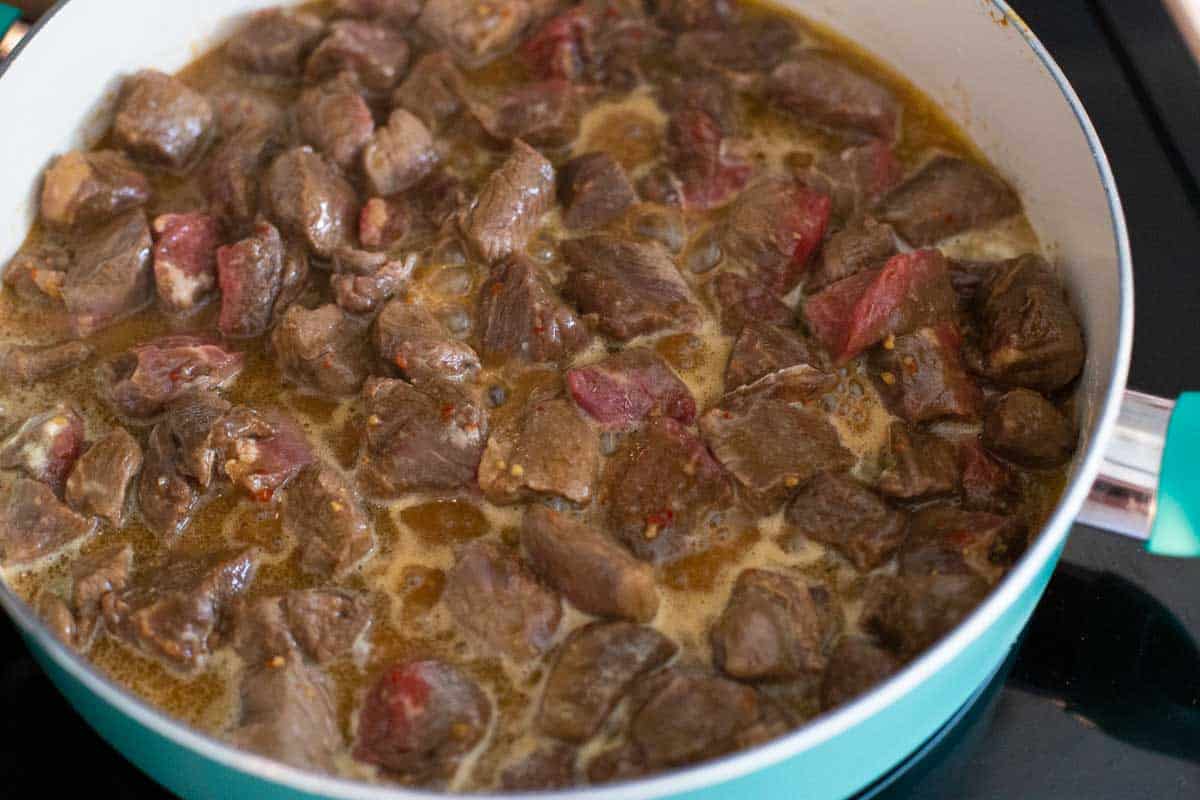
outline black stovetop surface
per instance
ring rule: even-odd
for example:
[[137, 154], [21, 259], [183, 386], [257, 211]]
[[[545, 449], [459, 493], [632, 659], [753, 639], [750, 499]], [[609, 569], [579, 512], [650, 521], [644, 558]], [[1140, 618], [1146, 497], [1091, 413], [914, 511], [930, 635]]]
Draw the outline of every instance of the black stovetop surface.
[[[1200, 564], [1149, 557], [1136, 543], [1076, 525], [1060, 566], [1007, 672], [944, 741], [876, 797], [963, 800], [1053, 799], [1058, 800], [1173, 800], [1200, 796]], [[1168, 396], [1200, 386], [1200, 231], [1200, 73], [1156, 0], [1010, 0], [1057, 59], [1086, 105], [1109, 154], [1124, 201], [1134, 252], [1138, 309], [1131, 387]], [[0, 796], [13, 797], [69, 795], [85, 779], [90, 795], [121, 800], [149, 800], [167, 795], [91, 732], [43, 677], [6, 619], [0, 625]]]

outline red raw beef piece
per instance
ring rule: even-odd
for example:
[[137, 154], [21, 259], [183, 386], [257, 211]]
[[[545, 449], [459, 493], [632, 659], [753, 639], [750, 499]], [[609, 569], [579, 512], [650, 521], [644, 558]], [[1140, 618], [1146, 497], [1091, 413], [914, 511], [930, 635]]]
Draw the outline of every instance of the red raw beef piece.
[[696, 416], [696, 403], [687, 386], [671, 369], [662, 357], [648, 348], [635, 348], [618, 353], [597, 363], [569, 370], [565, 378], [572, 397], [585, 412], [602, 425], [618, 429], [629, 429], [651, 414], [666, 416], [690, 425]]

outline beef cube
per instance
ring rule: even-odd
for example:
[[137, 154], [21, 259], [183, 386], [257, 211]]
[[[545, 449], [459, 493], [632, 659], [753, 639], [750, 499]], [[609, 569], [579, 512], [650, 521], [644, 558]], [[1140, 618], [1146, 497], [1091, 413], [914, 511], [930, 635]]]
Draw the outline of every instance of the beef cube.
[[633, 187], [620, 163], [606, 152], [592, 152], [577, 157], [566, 163], [560, 171], [558, 193], [563, 209], [563, 223], [569, 231], [602, 228], [623, 215], [637, 200]]
[[723, 271], [712, 281], [714, 300], [719, 309], [723, 332], [736, 337], [747, 324], [758, 323], [785, 326], [792, 324], [794, 312], [758, 281], [733, 272]]
[[414, 220], [414, 213], [410, 205], [404, 197], [393, 197], [389, 198], [371, 197], [363, 206], [359, 216], [358, 227], [359, 240], [362, 246], [370, 250], [385, 250], [391, 248], [405, 237], [413, 226]]
[[934, 158], [887, 195], [878, 206], [878, 214], [882, 220], [893, 225], [905, 240], [914, 246], [926, 246], [964, 231], [985, 226], [1019, 213], [1021, 209], [1020, 201], [1013, 189], [988, 169], [962, 159], [943, 155]]
[[989, 455], [981, 444], [980, 437], [959, 441], [959, 463], [962, 476], [962, 504], [969, 509], [997, 513], [1007, 513], [1013, 511], [1020, 499], [1020, 486], [1016, 474], [1007, 466]]
[[891, 145], [883, 140], [873, 140], [868, 143], [847, 148], [839, 152], [820, 155], [813, 163], [807, 163], [796, 173], [801, 182], [815, 190], [829, 196], [832, 201], [834, 215], [841, 220], [864, 214], [904, 178], [903, 169]]
[[1002, 396], [993, 403], [984, 420], [982, 442], [988, 450], [1020, 466], [1030, 468], [1046, 468], [1058, 466], [1069, 460], [1075, 449], [1077, 436], [1071, 422], [1051, 403], [1039, 394], [1028, 389], [1013, 389]]
[[944, 323], [885, 340], [883, 347], [872, 350], [869, 359], [869, 368], [880, 395], [891, 412], [913, 424], [945, 417], [971, 418], [978, 415], [982, 401], [982, 392], [966, 372], [960, 355], [961, 337], [953, 323]]
[[811, 294], [831, 284], [867, 269], [878, 268], [897, 253], [894, 233], [891, 227], [870, 217], [862, 217], [853, 221], [844, 228], [831, 236], [824, 246], [815, 267], [808, 276], [805, 285], [805, 291]]
[[699, 438], [677, 422], [667, 417], [651, 418], [641, 431], [627, 438], [615, 455], [609, 460], [604, 473], [608, 525], [612, 533], [640, 559], [657, 563], [676, 560], [683, 556], [706, 549], [711, 542], [712, 515], [733, 505], [734, 494], [730, 479]]
[[660, 0], [655, 4], [657, 21], [669, 30], [679, 33], [694, 29], [723, 29], [732, 21], [735, 13], [733, 4], [725, 0]]
[[763, 72], [769, 72], [779, 65], [796, 42], [797, 36], [790, 23], [781, 20], [754, 24], [745, 24], [722, 30], [688, 30], [674, 39], [674, 58], [682, 64], [703, 66], [726, 73], [739, 87], [756, 88]]
[[1016, 518], [983, 512], [967, 511], [955, 506], [934, 504], [925, 506], [913, 514], [908, 535], [899, 552], [899, 574], [903, 576], [949, 574], [973, 572], [992, 583], [996, 582], [1024, 550], [1026, 542], [1026, 526]]
[[62, 296], [71, 319], [71, 329], [81, 339], [143, 308], [153, 300], [154, 292], [151, 256], [152, 240], [143, 211], [136, 210], [125, 213], [99, 229], [88, 234], [77, 247], [75, 262], [62, 284]]
[[686, 209], [702, 211], [721, 207], [734, 198], [748, 183], [752, 173], [752, 166], [739, 154], [732, 149], [720, 122], [712, 114], [700, 108], [685, 107], [672, 114], [668, 122], [667, 137], [670, 167], [679, 185], [677, 202]]
[[84, 421], [77, 412], [67, 406], [60, 404], [42, 413], [29, 417], [0, 444], [0, 468], [20, 470], [30, 477], [46, 484], [57, 494], [61, 494], [68, 475], [82, 452], [84, 443]]
[[801, 489], [789, 503], [785, 515], [789, 532], [780, 537], [779, 544], [786, 550], [800, 549], [806, 540], [813, 540], [834, 548], [862, 572], [873, 570], [889, 560], [903, 543], [907, 530], [907, 515], [891, 508], [874, 492], [843, 473], [826, 472], [817, 475]]
[[535, 15], [534, 3], [529, 0], [506, 0], [500, 3], [489, 0], [427, 0], [417, 22], [419, 29], [440, 45], [449, 49], [459, 61], [468, 66], [478, 66], [488, 62], [512, 48]]
[[465, 78], [456, 66], [449, 52], [438, 51], [423, 55], [410, 71], [408, 76], [393, 95], [393, 105], [402, 107], [419, 116], [429, 130], [438, 131], [441, 125], [459, 112], [462, 107], [466, 84]]
[[253, 234], [245, 239], [218, 249], [218, 280], [221, 291], [221, 305], [218, 329], [226, 337], [249, 338], [264, 334], [272, 321], [274, 306], [281, 289], [284, 263], [284, 244], [278, 230], [268, 222], [262, 221], [255, 224]]
[[241, 711], [238, 723], [228, 735], [229, 740], [236, 746], [302, 769], [330, 772], [334, 769], [334, 755], [342, 746], [342, 735], [337, 723], [336, 705], [332, 689], [320, 671], [294, 658], [253, 667], [243, 674], [240, 687]]
[[402, 108], [392, 111], [387, 125], [377, 130], [363, 152], [363, 168], [370, 192], [381, 195], [392, 195], [406, 190], [416, 185], [434, 169], [440, 159], [430, 132], [417, 116]]
[[768, 178], [747, 188], [733, 205], [727, 223], [725, 246], [730, 254], [750, 265], [767, 288], [781, 296], [787, 293], [798, 284], [813, 255], [822, 242], [829, 222], [831, 204], [829, 198], [786, 178]]
[[232, 408], [229, 403], [213, 392], [201, 391], [182, 397], [168, 407], [163, 422], [167, 438], [163, 440], [171, 443], [178, 470], [181, 474], [192, 479], [203, 488], [207, 488], [212, 481], [217, 460], [217, 446], [214, 441], [215, 424]]
[[536, 362], [564, 360], [585, 347], [591, 338], [586, 325], [556, 294], [532, 262], [521, 256], [514, 256], [494, 266], [479, 292], [475, 326], [479, 339], [479, 350], [485, 359], [499, 361], [514, 358]]
[[164, 541], [168, 541], [178, 536], [190, 522], [200, 500], [200, 491], [184, 470], [181, 451], [172, 434], [170, 423], [164, 421], [156, 424], [150, 433], [139, 480], [138, 499], [142, 521], [151, 532]]
[[532, 75], [545, 80], [577, 81], [585, 78], [597, 56], [594, 39], [598, 28], [602, 23], [600, 16], [587, 6], [581, 5], [564, 11], [548, 20], [531, 33], [520, 46], [517, 55]]
[[133, 549], [130, 544], [110, 546], [78, 559], [71, 565], [72, 585], [72, 604], [75, 610], [76, 630], [76, 642], [81, 650], [87, 650], [94, 640], [97, 632], [102, 626], [101, 605], [106, 594], [125, 590], [132, 569]]
[[541, 732], [573, 743], [583, 743], [595, 735], [620, 699], [630, 690], [636, 681], [670, 660], [679, 648], [656, 629], [627, 622], [593, 622], [572, 632], [560, 646], [545, 683], [535, 723]]
[[460, 550], [454, 565], [447, 573], [443, 601], [458, 625], [479, 642], [485, 655], [505, 655], [517, 661], [529, 661], [548, 650], [561, 618], [561, 604], [558, 595], [544, 587], [513, 552], [494, 542], [477, 539]]
[[317, 576], [339, 578], [349, 573], [374, 549], [375, 541], [368, 515], [360, 495], [353, 485], [328, 465], [319, 463], [302, 470], [286, 489], [283, 498], [283, 531], [297, 542], [300, 553], [300, 565], [304, 572]]
[[821, 362], [820, 355], [810, 341], [793, 329], [772, 324], [752, 321], [746, 323], [734, 343], [724, 375], [725, 388], [727, 392], [755, 382], [779, 370], [803, 364], [818, 367]]
[[897, 139], [902, 106], [890, 89], [843, 63], [830, 54], [808, 50], [792, 56], [772, 72], [768, 82], [767, 91], [772, 100], [783, 109], [807, 124], [884, 140], [891, 143]]
[[352, 752], [355, 759], [382, 767], [386, 773], [411, 782], [427, 783], [436, 779], [447, 780], [452, 776], [460, 760], [478, 744], [488, 732], [493, 712], [487, 694], [456, 666], [435, 659], [394, 664], [386, 669], [366, 695], [359, 713], [356, 742]]
[[848, 636], [843, 638], [830, 657], [821, 687], [821, 709], [830, 710], [845, 704], [881, 683], [900, 669], [901, 664], [895, 656], [866, 638], [858, 636]]
[[25, 302], [55, 306], [59, 308], [63, 306], [62, 288], [72, 261], [72, 255], [66, 248], [56, 243], [44, 241], [24, 244], [3, 269], [3, 283]]
[[196, 162], [215, 134], [215, 116], [210, 100], [177, 78], [158, 71], [149, 69], [139, 71], [125, 80], [117, 103], [112, 130], [113, 141], [134, 159], [172, 170], [184, 170]]
[[842, 444], [839, 435], [824, 413], [805, 405], [831, 388], [831, 377], [805, 364], [781, 370], [727, 395], [720, 404], [700, 418], [700, 430], [716, 458], [741, 484], [751, 503], [765, 511], [775, 511], [793, 490], [820, 472], [849, 468], [854, 458]]
[[266, 200], [275, 221], [284, 232], [302, 239], [313, 254], [321, 258], [329, 258], [337, 247], [347, 242], [353, 233], [358, 211], [358, 196], [350, 183], [319, 155], [306, 146], [286, 151], [275, 159], [266, 176]]
[[353, 314], [371, 314], [395, 295], [411, 276], [417, 264], [417, 257], [414, 253], [402, 258], [392, 258], [386, 254], [343, 247], [334, 252], [334, 274], [329, 280], [338, 306]]
[[203, 166], [203, 185], [213, 213], [224, 222], [229, 229], [242, 232], [252, 227], [259, 211], [260, 197], [265, 197], [260, 189], [262, 174], [281, 142], [279, 134], [275, 130], [251, 129], [236, 134], [224, 140], [216, 147]]
[[337, 79], [322, 85], [306, 89], [300, 96], [295, 107], [296, 127], [301, 138], [342, 170], [347, 172], [354, 167], [375, 132], [374, 120], [370, 109], [361, 95], [356, 83], [350, 79]]
[[303, 245], [296, 242], [288, 242], [285, 247], [282, 272], [279, 291], [272, 309], [271, 326], [279, 325], [285, 312], [306, 294], [310, 285], [310, 266], [307, 252]]
[[761, 569], [746, 569], [739, 574], [726, 607], [710, 631], [715, 664], [728, 675], [740, 680], [769, 680], [790, 679], [822, 673], [826, 665], [831, 624], [822, 613], [811, 589], [782, 574]]
[[678, 669], [662, 672], [645, 688], [654, 693], [634, 714], [630, 726], [630, 737], [650, 766], [656, 768], [687, 764], [714, 757], [735, 749], [737, 735], [757, 721], [761, 712], [759, 696], [753, 688], [720, 677]]
[[270, 501], [274, 493], [316, 459], [301, 427], [294, 420], [278, 411], [262, 411], [239, 405], [222, 417], [214, 428], [212, 438], [213, 446], [225, 459], [217, 462], [226, 476], [234, 483], [241, 486], [258, 502]]
[[624, 781], [631, 781], [647, 774], [650, 769], [638, 747], [630, 741], [602, 751], [589, 760], [585, 770], [588, 781], [595, 785], [599, 785]]
[[256, 12], [225, 44], [225, 55], [236, 65], [248, 71], [288, 77], [301, 75], [305, 57], [321, 38], [325, 24], [315, 15], [304, 12], [290, 12], [277, 8]]
[[280, 371], [289, 380], [304, 388], [320, 394], [336, 397], [355, 395], [359, 390], [368, 373], [368, 345], [365, 338], [366, 326], [352, 318], [336, 305], [327, 304], [311, 310], [297, 304], [287, 310], [271, 338]]
[[287, 621], [292, 634], [302, 650], [310, 659], [319, 664], [324, 664], [349, 654], [355, 643], [369, 627], [372, 617], [370, 604], [362, 596], [346, 590], [333, 588], [319, 588], [289, 591], [284, 600]]
[[335, 0], [334, 7], [339, 15], [357, 18], [374, 20], [397, 27], [403, 27], [413, 20], [421, 12], [422, 0]]
[[397, 299], [388, 303], [375, 321], [373, 338], [377, 354], [386, 361], [397, 366], [410, 381], [418, 385], [440, 381], [455, 383], [472, 383], [481, 369], [479, 357], [469, 345], [453, 338], [445, 326], [422, 305], [405, 299]]
[[299, 648], [286, 617], [284, 598], [278, 594], [253, 598], [237, 597], [231, 601], [225, 615], [228, 619], [225, 635], [229, 644], [249, 669], [276, 664], [298, 656]]
[[674, 328], [691, 329], [699, 325], [699, 310], [696, 299], [680, 274], [668, 251], [657, 243], [632, 241], [603, 234], [565, 241], [561, 250], [571, 270], [563, 288], [564, 294], [575, 302], [584, 313], [597, 315], [599, 327], [605, 333], [624, 342], [639, 335]]
[[922, 250], [895, 255], [880, 269], [862, 271], [831, 285], [807, 299], [804, 312], [812, 332], [825, 346], [839, 364], [844, 363], [862, 351], [892, 335], [904, 334], [919, 328], [954, 319], [958, 302], [949, 280], [945, 258], [936, 250]]
[[248, 88], [233, 88], [220, 91], [208, 98], [213, 108], [220, 137], [228, 139], [247, 131], [265, 132], [277, 127], [283, 119], [283, 111], [275, 100], [268, 94], [258, 92]]
[[217, 284], [217, 263], [216, 252], [221, 241], [220, 224], [214, 217], [199, 211], [180, 214], [167, 214], [155, 218], [152, 227], [156, 240], [153, 252], [155, 283], [160, 303], [166, 310], [174, 312], [188, 312], [206, 300]]
[[86, 652], [89, 644], [80, 642], [80, 636], [74, 614], [65, 600], [54, 592], [43, 589], [38, 592], [32, 605], [38, 617], [52, 634], [63, 643], [82, 652]]
[[567, 80], [550, 80], [520, 85], [506, 91], [491, 102], [472, 101], [467, 104], [475, 118], [489, 135], [500, 141], [522, 140], [536, 147], [561, 147], [572, 142], [578, 136], [581, 114], [581, 91]]
[[574, 783], [576, 749], [561, 743], [555, 742], [534, 751], [524, 758], [509, 765], [500, 773], [500, 788], [507, 792], [528, 792], [532, 791], [570, 788]]
[[96, 371], [101, 395], [117, 413], [130, 418], [143, 419], [155, 416], [180, 397], [195, 391], [224, 388], [235, 380], [244, 366], [244, 354], [225, 350], [208, 337], [188, 334], [167, 335], [136, 346], [130, 350], [103, 362]]
[[581, 611], [594, 615], [647, 623], [653, 619], [659, 607], [659, 597], [652, 567], [630, 556], [628, 551], [597, 530], [566, 515], [541, 506], [533, 506], [525, 513], [521, 535], [521, 542], [528, 560], [535, 573]]
[[463, 232], [469, 244], [486, 263], [493, 263], [523, 249], [545, 213], [554, 205], [555, 173], [553, 166], [536, 150], [518, 139], [513, 142], [512, 152], [502, 165], [487, 178], [474, 202], [465, 212], [462, 222]]
[[895, 421], [890, 425], [888, 445], [881, 458], [881, 472], [877, 485], [878, 490], [891, 497], [909, 500], [953, 493], [958, 489], [961, 479], [955, 446], [947, 440], [932, 433], [913, 428], [900, 421]]
[[403, 75], [409, 61], [409, 45], [401, 33], [387, 26], [356, 20], [334, 21], [329, 27], [329, 32], [308, 58], [305, 71], [307, 81], [316, 81], [342, 74], [350, 74], [366, 89], [383, 93], [393, 88]]
[[125, 520], [126, 495], [131, 481], [141, 469], [143, 458], [141, 449], [136, 440], [122, 428], [117, 428], [91, 446], [76, 462], [67, 480], [64, 497], [71, 506], [82, 513], [103, 518], [114, 528], [121, 529]]
[[486, 413], [476, 402], [448, 385], [434, 384], [418, 388], [400, 380], [368, 379], [363, 390], [367, 408], [366, 447], [359, 464], [359, 471], [372, 493], [382, 497], [396, 497], [408, 491], [456, 489], [473, 485], [488, 433]]
[[41, 220], [54, 227], [73, 227], [78, 224], [89, 224], [106, 221], [131, 209], [142, 205], [150, 198], [151, 188], [147, 179], [119, 151], [103, 150], [85, 152], [76, 150], [68, 152], [54, 160], [46, 171], [40, 197]]
[[521, 416], [512, 426], [497, 426], [493, 429], [479, 467], [478, 479], [480, 488], [488, 499], [499, 505], [518, 502], [530, 496], [549, 495], [563, 498], [577, 504], [588, 504], [592, 499], [600, 461], [599, 437], [569, 398], [549, 392], [534, 391]]
[[12, 482], [0, 514], [0, 557], [7, 566], [27, 564], [55, 553], [67, 546], [92, 535], [96, 528], [95, 520], [77, 514], [57, 498], [53, 490], [44, 483], [22, 477]]
[[974, 609], [988, 594], [989, 586], [985, 580], [974, 574], [940, 574], [903, 576], [881, 575], [874, 576], [864, 592], [860, 624], [863, 629], [877, 636], [886, 645], [904, 658], [914, 656], [935, 642], [952, 629]]
[[257, 568], [258, 552], [252, 548], [227, 548], [201, 554], [178, 552], [170, 555], [160, 564], [145, 568], [123, 590], [104, 594], [101, 599], [105, 627], [108, 633], [144, 655], [155, 658], [174, 670], [190, 674], [203, 669], [210, 651], [210, 642], [222, 613], [232, 599], [243, 592], [253, 580]]
[[39, 383], [58, 374], [74, 369], [90, 359], [95, 352], [92, 346], [79, 342], [65, 342], [45, 347], [12, 345], [0, 350], [0, 379], [10, 385], [27, 385]]
[[647, 347], [636, 347], [623, 350], [598, 362], [566, 371], [566, 382], [574, 400], [591, 418], [607, 429], [631, 430], [650, 416], [668, 416], [688, 426], [695, 420], [696, 403], [688, 387], [657, 352]]
[[1068, 385], [1081, 371], [1085, 356], [1083, 336], [1079, 323], [1068, 303], [1064, 289], [1046, 262], [1036, 255], [1026, 255], [1005, 264], [994, 270], [980, 288], [976, 301], [976, 312], [981, 331], [982, 373], [990, 379], [1006, 385], [1023, 387], [1045, 392], [1056, 391]]

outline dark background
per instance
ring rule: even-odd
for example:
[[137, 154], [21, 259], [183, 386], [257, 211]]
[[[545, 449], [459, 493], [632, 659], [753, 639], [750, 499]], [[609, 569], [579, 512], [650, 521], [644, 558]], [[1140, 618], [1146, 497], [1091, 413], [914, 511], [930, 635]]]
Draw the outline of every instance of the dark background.
[[[1149, 557], [1133, 542], [1076, 525], [1061, 565], [1007, 674], [944, 742], [878, 798], [1114, 800], [1200, 798], [1200, 586], [1200, 565]], [[1200, 74], [1156, 0], [1011, 0], [1071, 79], [1098, 129], [1114, 169], [1127, 214], [1134, 253], [1138, 312], [1131, 387], [1170, 397], [1200, 384], [1200, 337], [1195, 319], [1200, 299]], [[85, 779], [89, 795], [120, 800], [148, 800], [166, 795], [89, 731], [37, 669], [6, 619], [0, 631], [0, 796], [67, 796]]]

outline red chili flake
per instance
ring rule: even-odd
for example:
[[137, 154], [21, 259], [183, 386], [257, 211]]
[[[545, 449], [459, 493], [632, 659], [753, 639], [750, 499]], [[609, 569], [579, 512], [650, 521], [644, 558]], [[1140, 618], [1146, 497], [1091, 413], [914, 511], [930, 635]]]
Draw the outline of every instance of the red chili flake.
[[441, 411], [442, 421], [450, 421], [453, 417], [456, 408], [454, 404], [447, 403], [442, 406]]
[[669, 509], [659, 510], [648, 515], [646, 519], [647, 525], [651, 525], [656, 526], [661, 529], [671, 525], [675, 515], [673, 511]]
[[407, 369], [408, 364], [406, 359], [402, 353], [398, 353], [395, 357], [394, 362], [398, 368], [403, 370]]
[[273, 489], [268, 488], [264, 488], [253, 493], [253, 497], [257, 502], [264, 503], [269, 502], [273, 495]]

